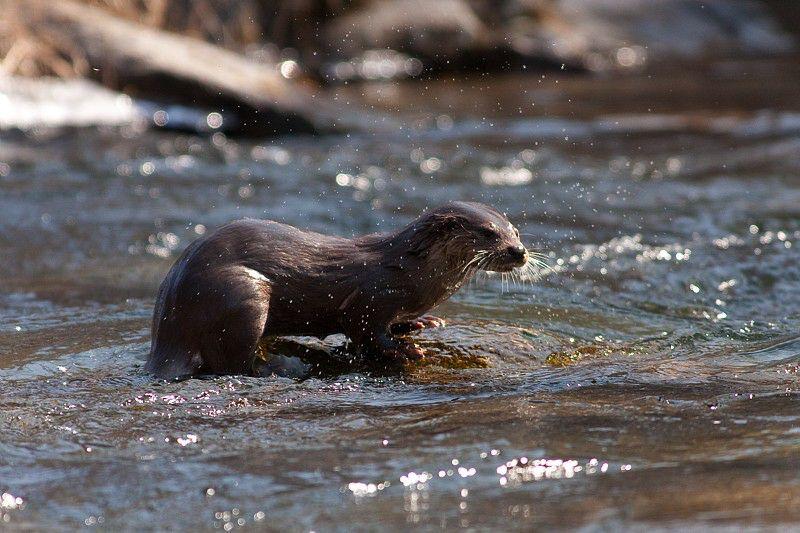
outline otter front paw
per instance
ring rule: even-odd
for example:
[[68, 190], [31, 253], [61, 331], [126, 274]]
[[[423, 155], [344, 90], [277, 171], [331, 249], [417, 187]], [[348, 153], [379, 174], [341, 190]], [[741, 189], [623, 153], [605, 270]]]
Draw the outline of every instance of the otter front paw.
[[390, 330], [393, 335], [400, 335], [427, 328], [445, 327], [446, 323], [444, 319], [429, 315], [426, 315], [412, 320], [395, 323], [391, 325]]

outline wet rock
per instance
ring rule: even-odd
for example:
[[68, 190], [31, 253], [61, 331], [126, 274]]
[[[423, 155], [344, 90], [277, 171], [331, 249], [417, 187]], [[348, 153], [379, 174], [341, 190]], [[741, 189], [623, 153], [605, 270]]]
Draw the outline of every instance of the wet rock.
[[66, 80], [51, 78], [41, 78], [37, 79], [13, 77], [0, 77], [0, 130], [16, 129], [23, 130], [39, 127], [77, 127], [91, 125], [102, 125], [119, 126], [133, 123], [144, 118], [130, 98], [102, 87], [95, 83], [80, 79]]
[[420, 58], [428, 71], [462, 69], [470, 66], [495, 71], [526, 65], [584, 68], [598, 71], [641, 67], [650, 62], [693, 61], [731, 57], [741, 54], [770, 55], [785, 53], [793, 50], [794, 39], [781, 27], [764, 3], [753, 1], [712, 0], [702, 3], [684, 0], [509, 0], [499, 2], [473, 0], [375, 0], [352, 12], [328, 22], [326, 32], [327, 48], [340, 56], [353, 57], [372, 49], [389, 49]]
[[349, 57], [357, 56], [365, 50], [376, 49], [388, 49], [397, 50], [423, 59], [429, 66], [433, 63], [440, 65], [458, 61], [469, 55], [485, 55], [497, 48], [494, 32], [483, 22], [469, 3], [461, 0], [379, 0], [367, 3], [364, 8], [336, 19], [329, 23], [326, 34], [332, 47], [339, 53]]
[[520, 15], [510, 27], [509, 39], [516, 50], [523, 54], [541, 54], [581, 63], [593, 70], [641, 67], [647, 62], [662, 62], [670, 60], [701, 60], [735, 56], [739, 54], [762, 55], [785, 53], [793, 49], [793, 39], [781, 29], [761, 3], [748, 1], [713, 0], [701, 3], [683, 0], [563, 0], [549, 2], [539, 0], [519, 0]]
[[0, 131], [17, 130], [25, 132], [53, 132], [59, 129], [104, 126], [134, 128], [129, 131], [142, 131], [149, 126], [168, 130], [206, 133], [236, 131], [238, 126], [236, 115], [222, 114], [212, 109], [204, 109], [177, 104], [167, 105], [137, 98], [106, 88], [92, 80], [77, 78], [64, 79], [51, 77], [29, 78], [18, 76], [1, 76], [0, 81]]
[[499, 10], [489, 2], [458, 0], [379, 0], [365, 3], [363, 8], [331, 20], [326, 27], [326, 48], [334, 51], [332, 55], [347, 58], [362, 56], [370, 50], [392, 50], [421, 59], [426, 71], [484, 70], [495, 71], [518, 64], [522, 61], [541, 61], [555, 67], [551, 58], [538, 53], [523, 57], [513, 50], [506, 38], [505, 26], [512, 20], [507, 16], [511, 2], [501, 2]]

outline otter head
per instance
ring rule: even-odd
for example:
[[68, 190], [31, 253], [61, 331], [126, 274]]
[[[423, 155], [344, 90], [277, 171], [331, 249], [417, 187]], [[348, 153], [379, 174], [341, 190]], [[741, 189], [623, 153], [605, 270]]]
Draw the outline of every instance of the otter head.
[[467, 265], [486, 271], [507, 272], [525, 265], [528, 260], [528, 252], [520, 240], [518, 231], [503, 214], [484, 204], [469, 202], [453, 202], [430, 211], [427, 215], [432, 228], [445, 237], [449, 254], [456, 256]]

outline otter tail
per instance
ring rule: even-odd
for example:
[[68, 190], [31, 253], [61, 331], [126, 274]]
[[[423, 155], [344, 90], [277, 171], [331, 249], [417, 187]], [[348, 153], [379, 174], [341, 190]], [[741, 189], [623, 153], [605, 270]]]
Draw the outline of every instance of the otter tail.
[[172, 346], [168, 343], [160, 342], [154, 337], [151, 347], [150, 353], [145, 366], [145, 370], [161, 378], [172, 378], [193, 375], [197, 373], [201, 365], [199, 354], [190, 352], [184, 348]]
[[174, 306], [175, 292], [180, 271], [176, 263], [165, 278], [159, 289], [153, 315], [151, 333], [151, 346], [147, 361], [145, 365], [145, 370], [161, 378], [171, 378], [195, 374], [200, 367], [199, 354], [193, 352], [182, 342], [178, 339], [171, 338], [175, 333], [174, 325], [168, 324], [174, 317], [168, 316], [167, 309]]

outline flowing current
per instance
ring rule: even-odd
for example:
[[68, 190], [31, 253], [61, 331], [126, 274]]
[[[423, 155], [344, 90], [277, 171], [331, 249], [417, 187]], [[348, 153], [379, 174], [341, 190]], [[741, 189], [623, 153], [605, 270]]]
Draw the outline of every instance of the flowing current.
[[[340, 89], [339, 99], [357, 99], [412, 126], [384, 133], [248, 139], [157, 131], [132, 126], [2, 133], [0, 155], [0, 528], [191, 529], [361, 530], [404, 528], [661, 528], [800, 524], [800, 105], [797, 66], [737, 63], [710, 66], [707, 72], [684, 75], [680, 85], [655, 77], [608, 80], [545, 76], [464, 79]], [[395, 373], [331, 358], [329, 349], [342, 339], [283, 341], [266, 346], [265, 376], [159, 381], [143, 373], [154, 294], [170, 263], [191, 240], [236, 217], [262, 217], [345, 236], [392, 228], [417, 216], [424, 208], [454, 199], [484, 201], [507, 213], [529, 246], [548, 255], [538, 281], [481, 275], [437, 310], [449, 326], [416, 335], [431, 357]]]

